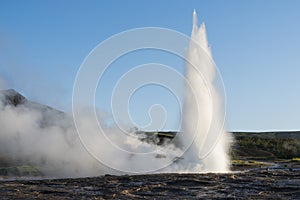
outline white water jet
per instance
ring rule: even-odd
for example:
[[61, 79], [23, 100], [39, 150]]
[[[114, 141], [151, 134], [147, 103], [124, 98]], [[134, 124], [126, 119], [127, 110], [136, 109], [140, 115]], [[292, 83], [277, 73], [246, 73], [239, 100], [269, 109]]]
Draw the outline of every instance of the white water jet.
[[179, 136], [184, 146], [190, 146], [183, 156], [185, 169], [190, 172], [225, 172], [229, 170], [229, 160], [228, 153], [230, 142], [230, 135], [224, 131], [223, 123], [224, 121], [224, 112], [222, 109], [222, 98], [215, 85], [216, 73], [216, 67], [213, 60], [210, 47], [209, 48], [206, 32], [205, 24], [203, 22], [199, 28], [196, 11], [194, 9], [193, 16], [193, 25], [190, 44], [187, 54], [187, 59], [190, 63], [186, 63], [185, 75], [186, 79], [185, 95], [185, 99], [183, 111], [182, 128], [180, 136]]

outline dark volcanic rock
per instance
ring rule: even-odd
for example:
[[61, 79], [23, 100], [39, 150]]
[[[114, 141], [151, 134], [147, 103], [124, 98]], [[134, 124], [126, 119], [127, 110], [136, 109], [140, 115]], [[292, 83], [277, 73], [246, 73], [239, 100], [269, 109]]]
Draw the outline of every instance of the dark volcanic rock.
[[0, 97], [2, 100], [2, 101], [4, 104], [5, 105], [9, 104], [10, 105], [16, 106], [25, 102], [26, 100], [26, 98], [19, 93], [12, 89], [8, 89], [10, 90], [5, 90], [0, 92]]
[[114, 176], [108, 175], [100, 177], [71, 179], [41, 180], [3, 181], [0, 186], [0, 193], [1, 199], [114, 199], [189, 199], [300, 199], [300, 178], [299, 169], [278, 168], [276, 169], [256, 169], [245, 172], [222, 174], [215, 174], [211, 173], [205, 174], [162, 174], [140, 175], [134, 175]]

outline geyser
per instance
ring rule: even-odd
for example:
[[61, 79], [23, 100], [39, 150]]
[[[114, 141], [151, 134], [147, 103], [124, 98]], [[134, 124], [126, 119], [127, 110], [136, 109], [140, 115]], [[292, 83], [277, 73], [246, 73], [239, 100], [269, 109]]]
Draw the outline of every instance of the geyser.
[[185, 89], [185, 99], [183, 111], [182, 129], [180, 135], [180, 139], [186, 146], [190, 141], [194, 141], [184, 155], [185, 163], [188, 171], [201, 172], [205, 171], [216, 172], [223, 172], [228, 171], [229, 163], [228, 153], [230, 142], [230, 138], [229, 133], [225, 133], [223, 125], [224, 123], [224, 111], [222, 108], [222, 98], [221, 91], [218, 90], [216, 86], [216, 69], [208, 43], [205, 25], [203, 22], [199, 28], [196, 11], [194, 9], [193, 16], [193, 26], [191, 36], [191, 40], [187, 54], [187, 61], [185, 71], [185, 75], [187, 82]]

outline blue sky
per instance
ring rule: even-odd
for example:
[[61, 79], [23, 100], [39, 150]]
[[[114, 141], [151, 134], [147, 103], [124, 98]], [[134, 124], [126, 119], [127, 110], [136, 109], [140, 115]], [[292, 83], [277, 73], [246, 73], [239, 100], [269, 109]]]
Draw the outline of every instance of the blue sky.
[[[300, 124], [300, 31], [300, 0], [246, 0], [238, 1], [234, 0], [164, 1], [78, 1], [55, 0], [47, 1], [28, 1], [0, 0], [0, 78], [5, 81], [5, 88], [14, 88], [29, 98], [70, 112], [73, 83], [77, 72], [83, 60], [94, 47], [112, 35], [128, 29], [151, 26], [169, 28], [190, 35], [192, 24], [192, 13], [195, 8], [198, 12], [199, 21], [206, 23], [209, 42], [212, 48], [213, 56], [222, 76], [225, 85], [227, 97], [227, 126], [229, 130], [300, 130]], [[166, 129], [176, 129], [178, 122], [176, 115], [177, 111], [171, 107], [176, 104], [172, 95], [166, 94], [159, 102], [154, 98], [145, 97], [142, 91], [136, 94], [136, 101], [145, 101], [144, 107], [132, 109], [134, 118], [141, 124], [145, 124], [147, 120], [146, 112], [139, 112], [152, 103], [160, 103], [167, 105], [167, 109], [172, 113]], [[167, 55], [161, 56], [154, 52], [150, 52], [148, 56], [144, 53], [137, 62], [152, 61], [153, 57], [158, 56], [162, 62], [172, 65], [180, 71], [183, 65], [182, 60]], [[105, 96], [99, 96], [99, 106], [108, 111]], [[149, 91], [162, 92], [159, 88], [152, 87]], [[111, 74], [121, 74], [117, 67]], [[113, 79], [108, 73], [107, 80]], [[106, 88], [107, 95], [110, 87]]]

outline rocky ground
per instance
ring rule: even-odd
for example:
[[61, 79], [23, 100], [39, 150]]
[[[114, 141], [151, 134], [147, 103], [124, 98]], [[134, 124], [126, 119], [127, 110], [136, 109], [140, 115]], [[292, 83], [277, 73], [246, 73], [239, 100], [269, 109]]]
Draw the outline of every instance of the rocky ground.
[[284, 199], [300, 199], [300, 168], [298, 164], [282, 163], [272, 167], [255, 168], [245, 171], [235, 172], [224, 174], [215, 174], [211, 173], [205, 174], [163, 174], [113, 176], [109, 175], [89, 178], [65, 179], [22, 180], [11, 180], [3, 179], [0, 185], [0, 195], [1, 199], [114, 199], [112, 198], [121, 199], [191, 199], [219, 199]]

